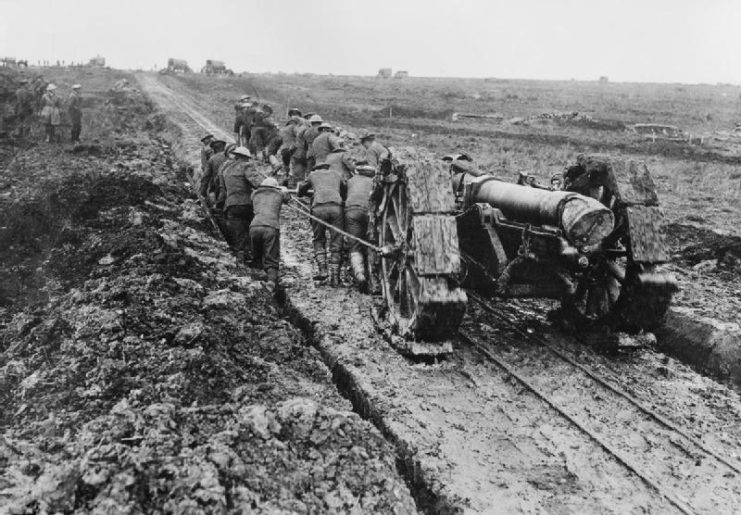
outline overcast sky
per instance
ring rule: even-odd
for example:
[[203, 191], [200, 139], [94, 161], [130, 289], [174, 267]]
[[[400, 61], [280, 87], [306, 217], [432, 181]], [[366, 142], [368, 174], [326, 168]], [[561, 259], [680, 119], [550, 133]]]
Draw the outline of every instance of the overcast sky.
[[207, 58], [223, 60], [236, 71], [273, 71], [373, 75], [381, 66], [407, 70], [413, 75], [553, 79], [595, 79], [603, 74], [616, 81], [741, 83], [741, 0], [256, 0], [0, 0], [0, 54], [19, 58], [85, 61], [99, 53], [115, 68], [147, 68], [164, 65], [168, 57], [186, 58], [193, 68], [200, 68]]

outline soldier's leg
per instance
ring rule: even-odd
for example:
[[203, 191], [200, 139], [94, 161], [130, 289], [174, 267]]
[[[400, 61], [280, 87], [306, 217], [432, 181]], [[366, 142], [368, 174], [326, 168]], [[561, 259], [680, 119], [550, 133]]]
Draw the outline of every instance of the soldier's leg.
[[249, 231], [250, 243], [252, 251], [252, 260], [249, 265], [256, 268], [264, 268], [264, 236], [263, 227], [251, 227]]
[[[362, 292], [367, 291], [367, 277], [365, 269], [365, 247], [360, 243], [350, 239], [350, 262], [354, 278]], [[356, 237], [363, 239], [366, 237], [368, 222], [368, 217], [367, 210], [360, 208], [351, 208], [345, 211], [345, 227], [347, 232]]]
[[[323, 280], [327, 278], [327, 274], [326, 235], [326, 230], [325, 226], [314, 220], [310, 220], [313, 236], [314, 257], [317, 269], [314, 278], [316, 280]], [[312, 214], [318, 218], [323, 219], [324, 211], [320, 205], [312, 209]]]
[[[343, 241], [343, 236], [337, 231], [330, 230], [330, 248], [329, 265], [330, 285], [337, 286], [340, 284], [340, 274], [341, 256]], [[344, 229], [344, 218], [341, 206], [333, 203], [327, 213], [327, 222], [334, 227], [340, 229]]]
[[227, 225], [232, 238], [232, 248], [235, 253], [238, 264], [243, 264], [248, 257], [249, 243], [249, 219], [247, 212], [250, 206], [230, 206], [227, 211]]
[[278, 276], [280, 256], [280, 235], [278, 230], [268, 227], [264, 228], [265, 235], [263, 240], [264, 242], [264, 258], [263, 263], [268, 276], [268, 282], [275, 286], [278, 284]]

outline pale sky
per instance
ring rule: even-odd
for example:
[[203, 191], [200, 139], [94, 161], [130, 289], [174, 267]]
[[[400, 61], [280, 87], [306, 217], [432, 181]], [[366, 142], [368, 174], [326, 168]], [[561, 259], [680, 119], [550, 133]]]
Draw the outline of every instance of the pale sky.
[[0, 0], [0, 55], [19, 58], [84, 61], [97, 54], [102, 54], [113, 68], [148, 68], [165, 65], [168, 57], [185, 58], [194, 69], [199, 69], [207, 58], [223, 60], [236, 71], [269, 72], [274, 71], [372, 75], [381, 67], [404, 69], [417, 76], [440, 76], [594, 80], [603, 74], [615, 81], [741, 83], [741, 0], [329, 0]]

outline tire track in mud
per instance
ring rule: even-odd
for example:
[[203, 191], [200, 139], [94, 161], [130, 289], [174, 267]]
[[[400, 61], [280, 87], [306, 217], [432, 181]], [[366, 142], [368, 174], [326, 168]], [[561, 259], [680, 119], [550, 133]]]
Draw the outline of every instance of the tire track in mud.
[[[552, 511], [618, 513], [631, 512], [674, 513], [678, 510], [565, 420], [546, 409], [540, 399], [526, 391], [471, 346], [458, 345], [451, 359], [431, 366], [408, 362], [380, 339], [369, 315], [369, 298], [354, 291], [316, 287], [311, 279], [310, 240], [307, 221], [286, 213], [282, 253], [284, 283], [287, 287], [289, 313], [321, 352], [342, 393], [352, 400], [356, 410], [372, 421], [397, 448], [401, 468], [415, 492], [418, 503], [426, 512], [445, 513], [464, 511]], [[562, 391], [562, 396], [577, 394], [583, 408], [598, 413], [602, 427], [629, 448], [641, 427], [614, 424], [616, 415], [626, 412], [617, 401], [586, 390], [580, 383]], [[155, 77], [140, 82], [197, 124], [208, 117], [180, 95], [159, 85]], [[568, 373], [543, 355], [525, 351], [517, 365], [531, 361], [529, 370], [542, 372], [542, 388], [558, 391], [559, 385], [546, 382]], [[703, 398], [688, 386], [677, 394], [679, 409], [701, 405], [699, 412], [721, 419], [717, 412], [731, 401], [720, 391], [712, 406], [702, 406]], [[670, 476], [677, 471], [673, 463], [689, 464], [687, 449], [680, 445], [663, 445], [664, 470]], [[512, 356], [526, 343], [516, 336], [499, 333], [495, 344], [509, 347]], [[698, 388], [713, 383], [682, 369], [676, 375]], [[620, 368], [615, 375], [624, 374], [633, 381], [646, 370], [631, 371]], [[650, 390], [659, 391], [662, 386], [646, 380]], [[719, 512], [731, 506], [710, 502]], [[739, 501], [729, 494], [721, 501], [729, 503]], [[698, 473], [707, 474], [715, 471], [701, 468]], [[642, 448], [650, 453], [653, 449], [646, 443]], [[478, 316], [466, 323], [479, 323]], [[561, 341], [561, 335], [547, 335]], [[652, 353], [651, 359], [662, 359]]]

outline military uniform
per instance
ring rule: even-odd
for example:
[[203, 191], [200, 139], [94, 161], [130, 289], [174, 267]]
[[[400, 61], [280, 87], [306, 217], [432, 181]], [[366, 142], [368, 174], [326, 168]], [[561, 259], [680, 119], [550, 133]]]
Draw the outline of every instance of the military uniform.
[[250, 253], [249, 244], [249, 228], [254, 216], [252, 197], [252, 193], [260, 184], [262, 177], [252, 162], [237, 158], [233, 163], [223, 169], [219, 175], [219, 194], [217, 206], [222, 208], [226, 216], [226, 225], [231, 241], [231, 245], [237, 257], [238, 262], [242, 263], [247, 259]]
[[296, 148], [291, 157], [291, 173], [295, 181], [300, 182], [304, 180], [305, 178], [307, 167], [307, 160], [306, 156], [307, 152], [305, 135], [310, 126], [306, 124], [297, 125], [294, 129], [296, 140]]
[[295, 119], [291, 119], [279, 130], [279, 134], [281, 141], [281, 146], [280, 151], [283, 168], [286, 172], [290, 170], [292, 157], [296, 150], [297, 146], [297, 137], [296, 130], [298, 123]]
[[280, 233], [280, 213], [282, 204], [288, 201], [289, 195], [276, 186], [265, 185], [266, 181], [252, 193], [254, 217], [250, 225], [249, 233], [253, 256], [253, 261], [261, 266], [267, 272], [269, 284], [277, 285], [280, 254], [280, 247], [279, 243]]
[[[355, 174], [347, 182], [347, 194], [344, 211], [345, 231], [360, 239], [367, 240], [369, 217], [370, 196], [374, 186], [373, 176], [375, 171], [369, 167], [360, 173]], [[349, 240], [350, 252], [350, 262], [354, 278], [363, 292], [368, 286], [367, 278], [371, 275], [366, 273], [366, 247], [354, 240]]]
[[204, 173], [201, 178], [200, 193], [204, 198], [208, 198], [209, 193], [215, 193], [215, 198], [219, 198], [219, 170], [227, 160], [226, 151], [222, 151], [214, 154], [208, 159]]
[[326, 157], [324, 162], [329, 165], [329, 169], [339, 174], [344, 180], [348, 180], [352, 175], [355, 169], [355, 161], [349, 153], [343, 149], [339, 149], [331, 153]]
[[[314, 193], [311, 211], [313, 215], [330, 225], [339, 229], [343, 229], [343, 213], [342, 206], [343, 198], [346, 192], [346, 183], [342, 177], [335, 172], [325, 168], [315, 170], [310, 173], [306, 181], [299, 186], [298, 195], [304, 195], [313, 187]], [[317, 279], [324, 279], [327, 275], [327, 229], [323, 224], [312, 220], [313, 243], [315, 260], [318, 268]], [[329, 272], [331, 281], [333, 285], [337, 284], [339, 277], [339, 267], [341, 258], [342, 242], [342, 237], [338, 232], [330, 230], [329, 243]]]
[[61, 124], [60, 106], [61, 102], [60, 98], [52, 91], [46, 91], [42, 97], [42, 103], [43, 107], [41, 112], [41, 116], [45, 125], [47, 142], [54, 142], [56, 139], [55, 128]]
[[80, 138], [82, 118], [82, 98], [79, 92], [75, 90], [73, 90], [68, 99], [68, 113], [71, 125], [71, 142], [78, 142]]
[[326, 161], [328, 155], [342, 147], [342, 141], [340, 138], [330, 131], [326, 131], [318, 134], [316, 138], [313, 140], [312, 147], [312, 153], [317, 163], [322, 163]]
[[363, 157], [370, 167], [372, 166], [378, 169], [380, 163], [390, 157], [390, 153], [386, 147], [375, 141], [374, 140], [369, 147], [364, 149]]
[[305, 144], [306, 152], [306, 165], [308, 170], [313, 170], [314, 166], [318, 163], [315, 157], [313, 146], [313, 141], [317, 138], [319, 134], [319, 130], [318, 126], [309, 126], [302, 134], [302, 138]]

